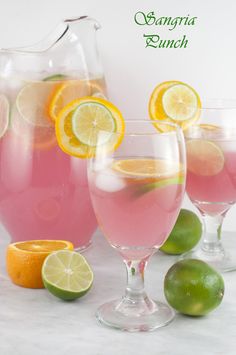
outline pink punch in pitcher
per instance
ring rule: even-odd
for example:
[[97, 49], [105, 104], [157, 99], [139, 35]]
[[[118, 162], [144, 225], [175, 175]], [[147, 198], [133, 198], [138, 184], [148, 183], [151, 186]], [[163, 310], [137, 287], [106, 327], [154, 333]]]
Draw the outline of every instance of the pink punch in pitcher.
[[85, 159], [81, 159], [67, 155], [59, 148], [55, 134], [55, 121], [61, 109], [75, 99], [85, 96], [105, 96], [105, 84], [97, 50], [95, 34], [99, 27], [96, 21], [87, 17], [80, 18], [66, 20], [45, 40], [36, 45], [24, 48], [4, 49], [0, 50], [0, 221], [10, 234], [12, 241], [39, 239], [61, 239], [70, 240], [76, 248], [85, 248], [90, 244], [92, 235], [97, 226], [90, 199], [88, 188], [86, 168], [87, 163]]

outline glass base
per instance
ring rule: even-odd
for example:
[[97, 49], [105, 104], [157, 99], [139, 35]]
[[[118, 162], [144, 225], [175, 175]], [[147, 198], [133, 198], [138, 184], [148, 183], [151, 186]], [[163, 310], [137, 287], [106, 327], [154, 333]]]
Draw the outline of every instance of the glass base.
[[169, 306], [160, 302], [155, 302], [147, 298], [137, 304], [132, 302], [131, 300], [124, 297], [122, 300], [117, 300], [106, 303], [99, 307], [96, 314], [98, 321], [102, 324], [107, 326], [125, 331], [133, 332], [146, 331], [151, 331], [166, 325], [174, 319], [175, 313]]
[[209, 264], [213, 267], [220, 272], [227, 272], [236, 270], [236, 257], [234, 257], [226, 250], [222, 248], [219, 252], [213, 252], [207, 251], [202, 248], [198, 248], [200, 249], [193, 250], [181, 255], [180, 260], [193, 258], [202, 260]]

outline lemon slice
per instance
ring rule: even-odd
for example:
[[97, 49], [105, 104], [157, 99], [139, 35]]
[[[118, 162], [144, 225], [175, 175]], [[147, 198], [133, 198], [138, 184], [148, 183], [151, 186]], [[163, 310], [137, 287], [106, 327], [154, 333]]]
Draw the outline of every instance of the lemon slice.
[[[125, 125], [124, 120], [119, 110], [111, 103], [103, 99], [92, 97], [85, 97], [73, 101], [66, 106], [60, 113], [56, 121], [56, 134], [58, 143], [62, 150], [68, 154], [82, 158], [86, 158], [94, 156], [98, 145], [105, 145], [107, 150], [111, 151], [116, 149], [120, 144], [123, 138]], [[102, 141], [99, 135], [103, 130]]]
[[187, 167], [189, 171], [195, 174], [203, 176], [211, 176], [219, 174], [222, 170], [224, 166], [224, 156], [223, 152], [219, 146], [211, 141], [197, 139], [195, 140], [191, 140], [187, 141], [186, 145], [187, 153]]
[[[177, 124], [184, 130], [195, 123], [199, 119], [200, 115], [201, 102], [199, 97], [195, 90], [190, 86], [186, 84], [179, 81], [168, 81], [160, 84], [155, 88], [151, 95], [149, 102], [149, 112], [150, 118], [155, 121], [153, 123], [158, 130], [163, 131], [169, 131], [173, 129], [173, 126], [167, 124], [173, 122]], [[163, 121], [164, 125], [161, 121]]]
[[112, 166], [113, 169], [122, 174], [127, 175], [133, 177], [137, 176], [142, 178], [151, 177], [161, 177], [172, 176], [179, 172], [180, 168], [178, 164], [170, 161], [162, 160], [147, 158], [139, 158], [135, 159], [131, 157], [130, 159], [120, 160], [115, 161]]
[[47, 110], [46, 109], [49, 98], [56, 85], [55, 82], [45, 81], [41, 82], [36, 82], [30, 83], [24, 86], [19, 93], [16, 99], [16, 106], [20, 114], [27, 122], [32, 124], [35, 126], [48, 127], [53, 126], [47, 114]]

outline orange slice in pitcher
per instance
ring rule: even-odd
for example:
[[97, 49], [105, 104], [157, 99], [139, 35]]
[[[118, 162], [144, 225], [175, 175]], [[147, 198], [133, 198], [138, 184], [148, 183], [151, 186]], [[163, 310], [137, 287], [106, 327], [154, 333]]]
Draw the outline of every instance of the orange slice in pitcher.
[[74, 100], [80, 98], [80, 97], [89, 96], [90, 94], [90, 85], [88, 80], [69, 80], [57, 85], [55, 88], [54, 92], [52, 94], [51, 99], [49, 102], [48, 108], [48, 113], [50, 117], [54, 122], [58, 116], [60, 111], [68, 104]]
[[155, 88], [150, 98], [149, 103], [149, 110], [150, 118], [154, 120], [154, 124], [157, 129], [161, 131], [166, 131], [171, 130], [171, 125], [162, 124], [161, 121], [168, 123], [176, 123], [184, 130], [196, 122], [200, 116], [201, 101], [198, 95], [194, 89], [187, 84], [177, 81], [168, 81], [160, 84]]
[[[118, 109], [111, 103], [101, 98], [89, 97], [85, 97], [73, 101], [61, 110], [56, 121], [56, 134], [59, 146], [65, 153], [82, 158], [87, 158], [95, 155], [97, 146], [101, 145], [110, 151], [115, 150], [120, 144], [123, 138], [125, 125], [122, 115]], [[98, 136], [100, 131], [104, 131], [103, 140], [98, 140]]]
[[11, 112], [11, 124], [12, 130], [11, 134], [14, 135], [13, 141], [18, 142], [19, 146], [26, 145], [33, 148], [33, 149], [46, 150], [56, 146], [57, 140], [56, 141], [55, 129], [54, 125], [48, 121], [50, 126], [45, 126], [35, 125], [29, 122], [22, 117], [15, 106], [13, 106]]

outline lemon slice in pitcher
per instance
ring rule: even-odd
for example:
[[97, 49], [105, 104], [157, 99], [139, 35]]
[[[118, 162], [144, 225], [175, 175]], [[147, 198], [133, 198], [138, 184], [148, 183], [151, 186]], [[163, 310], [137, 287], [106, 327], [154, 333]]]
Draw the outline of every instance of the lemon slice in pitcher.
[[[82, 158], [86, 158], [94, 156], [98, 145], [106, 145], [106, 149], [110, 151], [115, 150], [120, 144], [123, 138], [125, 125], [122, 115], [118, 109], [111, 103], [101, 98], [89, 97], [85, 97], [75, 100], [70, 103], [60, 112], [56, 121], [56, 134], [59, 145], [63, 151], [70, 155]], [[102, 130], [104, 132], [102, 140], [98, 139], [99, 134]]]

